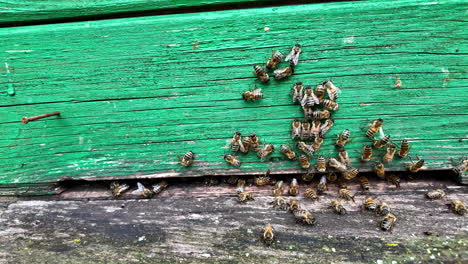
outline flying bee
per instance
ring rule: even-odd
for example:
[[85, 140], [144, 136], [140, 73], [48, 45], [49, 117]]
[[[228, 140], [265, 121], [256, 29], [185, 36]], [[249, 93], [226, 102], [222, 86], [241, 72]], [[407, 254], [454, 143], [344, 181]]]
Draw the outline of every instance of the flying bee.
[[310, 166], [310, 159], [307, 155], [301, 154], [299, 157], [299, 163], [301, 167], [301, 168], [306, 169], [308, 169]]
[[261, 149], [259, 148], [260, 142], [258, 137], [255, 133], [251, 133], [250, 136], [250, 150], [256, 152], [257, 152]]
[[317, 200], [319, 200], [319, 197], [315, 191], [311, 188], [307, 188], [304, 193], [304, 196], [314, 201]]
[[322, 84], [326, 90], [328, 95], [330, 99], [331, 100], [335, 101], [338, 97], [338, 93], [340, 93], [340, 88], [336, 87], [331, 81], [327, 80], [323, 82], [322, 83]]
[[296, 223], [300, 223], [310, 225], [314, 225], [316, 222], [316, 220], [310, 212], [306, 210], [302, 209], [301, 210], [297, 209], [299, 210], [294, 210], [293, 213], [296, 219]]
[[341, 172], [346, 172], [348, 169], [346, 165], [340, 162], [334, 158], [330, 157], [329, 159], [328, 157], [328, 165], [333, 168]]
[[137, 190], [135, 190], [131, 193], [134, 195], [141, 196], [143, 198], [151, 198], [153, 195], [154, 194], [153, 191], [152, 191], [144, 186], [144, 185], [139, 182], [137, 182]]
[[371, 124], [366, 133], [366, 136], [370, 138], [373, 138], [376, 133], [382, 128], [383, 124], [383, 119], [375, 119]]
[[397, 189], [401, 188], [400, 187], [400, 183], [401, 181], [399, 177], [393, 174], [389, 174], [391, 175], [386, 175], [386, 179], [396, 186]]
[[275, 184], [275, 188], [273, 190], [273, 195], [276, 196], [282, 196], [284, 188], [284, 186], [283, 181], [279, 181]]
[[329, 172], [326, 176], [328, 182], [333, 182], [337, 181], [338, 177], [336, 173], [334, 172]]
[[289, 190], [289, 194], [292, 196], [297, 196], [299, 193], [299, 188], [298, 183], [296, 178], [293, 178], [290, 185]]
[[326, 175], [323, 175], [320, 180], [317, 186], [317, 193], [321, 195], [322, 194], [323, 194], [328, 190], [327, 183]]
[[324, 138], [320, 133], [318, 136], [314, 138], [314, 140], [311, 145], [314, 150], [315, 151], [319, 150], [324, 140]]
[[380, 149], [386, 146], [388, 143], [390, 139], [390, 135], [385, 135], [382, 139], [378, 140], [374, 140], [373, 143], [373, 147], [377, 149]]
[[169, 186], [168, 182], [163, 180], [163, 181], [160, 182], [152, 186], [152, 190], [155, 195], [160, 193]]
[[127, 184], [121, 184], [116, 181], [112, 181], [114, 182], [111, 182], [110, 187], [112, 193], [114, 197], [118, 197], [122, 195], [125, 192], [129, 190], [130, 186]]
[[343, 178], [347, 180], [350, 180], [356, 177], [359, 172], [359, 170], [355, 168], [349, 168], [349, 169], [343, 172], [342, 173]]
[[310, 134], [310, 123], [305, 121], [304, 120], [301, 124], [301, 140], [309, 140]]
[[300, 209], [300, 205], [297, 199], [290, 199], [289, 204], [289, 210], [292, 212], [296, 210], [299, 210]]
[[298, 119], [294, 119], [292, 123], [292, 127], [291, 136], [294, 140], [297, 140], [301, 138], [301, 131], [302, 123]]
[[318, 84], [320, 85], [317, 85], [314, 91], [314, 93], [317, 97], [318, 99], [319, 97], [319, 101], [322, 101], [325, 94], [325, 88], [322, 84]]
[[228, 163], [233, 166], [238, 167], [241, 165], [241, 161], [236, 157], [232, 155], [228, 154], [227, 154], [225, 155], [224, 156], [224, 160]]
[[383, 157], [383, 162], [388, 163], [392, 161], [396, 152], [396, 146], [395, 144], [391, 144], [387, 146], [386, 153]]
[[291, 64], [295, 66], [298, 62], [300, 53], [302, 52], [300, 44], [296, 44], [291, 50], [291, 52], [287, 55], [285, 59], [286, 61], [290, 61]]
[[384, 179], [385, 177], [385, 168], [383, 164], [384, 163], [378, 162], [376, 162], [374, 166], [374, 170], [376, 174], [379, 178]]
[[324, 111], [317, 110], [319, 111], [313, 111], [310, 115], [312, 116], [308, 117], [312, 120], [321, 120], [330, 118], [331, 114], [328, 110], [322, 110]]
[[351, 201], [355, 202], [354, 198], [355, 196], [352, 192], [346, 189], [340, 189], [339, 192], [339, 196], [344, 199], [348, 201], [353, 200]]
[[339, 105], [335, 101], [327, 99], [325, 99], [322, 101], [322, 105], [327, 109], [331, 111], [337, 111], [339, 109]]
[[317, 162], [315, 166], [317, 171], [320, 173], [325, 173], [326, 171], [326, 161], [324, 156], [322, 155], [321, 155], [317, 158]]
[[274, 151], [274, 146], [271, 144], [266, 144], [261, 150], [257, 152], [257, 156], [262, 160], [269, 155]]
[[244, 92], [242, 95], [243, 100], [248, 101], [250, 101], [259, 100], [263, 98], [263, 93], [262, 95], [261, 89], [255, 87], [253, 90], [249, 90]]
[[359, 178], [359, 182], [361, 187], [364, 191], [369, 191], [370, 189], [370, 184], [368, 178], [364, 176], [360, 176]]
[[308, 170], [307, 172], [301, 175], [301, 179], [306, 182], [310, 182], [312, 181], [314, 177], [314, 173], [311, 172], [311, 170]]
[[380, 223], [380, 228], [384, 231], [391, 231], [394, 227], [396, 220], [396, 216], [390, 213], [386, 215], [385, 216]]
[[458, 214], [463, 216], [464, 215], [468, 212], [468, 210], [465, 206], [463, 202], [459, 200], [452, 200], [450, 206], [454, 213]]
[[239, 132], [235, 132], [233, 137], [231, 141], [231, 151], [233, 152], [237, 152], [240, 150], [244, 153], [246, 152], [245, 149], [243, 142], [242, 144], [241, 133]]
[[306, 144], [305, 142], [299, 141], [296, 144], [296, 145], [298, 149], [306, 154], [311, 157], [315, 153], [315, 149], [310, 145]]
[[432, 190], [426, 193], [426, 197], [431, 200], [442, 199], [446, 196], [446, 193], [442, 190], [438, 189], [436, 190]]
[[345, 179], [342, 177], [338, 177], [337, 182], [338, 188], [341, 189], [347, 189], [347, 185]]
[[326, 120], [325, 121], [321, 126], [320, 128], [320, 132], [323, 136], [324, 135], [331, 129], [334, 124], [334, 119], [331, 118]]
[[370, 197], [366, 197], [363, 203], [363, 208], [370, 211], [375, 211], [377, 208], [377, 203], [374, 199]]
[[257, 177], [256, 176], [254, 180], [256, 185], [259, 186], [274, 184], [275, 182], [275, 180], [269, 175], [271, 175], [271, 171], [272, 170], [268, 169], [265, 174], [264, 176]]
[[361, 161], [366, 162], [370, 161], [372, 156], [372, 149], [370, 145], [365, 145], [363, 151], [363, 152], [361, 156]]
[[190, 152], [185, 153], [180, 160], [180, 164], [185, 167], [187, 167], [193, 164], [194, 159], [194, 155], [195, 155], [192, 151], [188, 151]]
[[381, 200], [377, 207], [376, 211], [375, 211], [377, 215], [379, 215], [383, 216], [384, 215], [388, 215], [390, 212], [390, 208], [388, 204], [382, 201]]
[[284, 145], [283, 143], [280, 148], [280, 152], [284, 154], [289, 160], [294, 160], [296, 158], [296, 154], [295, 153], [289, 145]]
[[310, 132], [310, 137], [315, 139], [317, 137], [321, 134], [321, 128], [322, 124], [321, 124], [320, 120], [316, 120], [312, 121], [312, 126]]
[[293, 88], [293, 103], [296, 104], [301, 104], [301, 102], [303, 98], [303, 83], [301, 82], [296, 82]]
[[415, 163], [412, 163], [408, 168], [410, 172], [411, 173], [415, 173], [419, 171], [423, 166], [425, 162], [422, 158], [421, 160], [416, 154], [416, 158], [419, 160]]
[[337, 213], [342, 215], [347, 213], [347, 211], [342, 204], [342, 201], [337, 199], [333, 199], [332, 201], [331, 199], [330, 207]]
[[263, 68], [258, 65], [254, 65], [253, 67], [254, 69], [254, 73], [255, 75], [261, 82], [266, 83], [269, 81], [269, 77], [268, 75]]
[[401, 158], [403, 158], [407, 156], [409, 152], [409, 144], [407, 140], [402, 140], [400, 147], [400, 149], [398, 153], [398, 156]]
[[246, 192], [244, 191], [244, 187], [240, 186], [239, 186], [237, 191], [238, 195], [238, 202], [241, 203], [245, 203], [250, 200], [254, 200], [254, 197], [252, 193], [250, 192]]
[[288, 210], [288, 204], [284, 197], [280, 196], [275, 196], [273, 201], [272, 203], [274, 208], [282, 210]]
[[273, 53], [272, 57], [268, 60], [266, 64], [266, 68], [271, 70], [272, 69], [276, 68], [278, 64], [282, 61], [283, 55], [281, 52], [277, 51], [274, 53]]
[[349, 157], [348, 152], [343, 148], [341, 148], [338, 153], [339, 157], [341, 163], [345, 164], [346, 166], [350, 166], [351, 163]]
[[275, 78], [276, 80], [280, 80], [286, 78], [290, 76], [294, 73], [294, 69], [295, 65], [291, 62], [289, 66], [285, 68], [282, 69], [278, 69], [274, 71]]
[[274, 242], [275, 236], [274, 238], [273, 228], [270, 224], [266, 224], [263, 230], [263, 240], [266, 245], [269, 246]]
[[463, 175], [468, 169], [468, 159], [463, 159], [459, 164], [459, 165], [453, 168], [453, 171], [460, 176], [464, 176]]
[[350, 131], [347, 129], [345, 129], [337, 138], [335, 145], [339, 147], [343, 147], [348, 143], [350, 136]]

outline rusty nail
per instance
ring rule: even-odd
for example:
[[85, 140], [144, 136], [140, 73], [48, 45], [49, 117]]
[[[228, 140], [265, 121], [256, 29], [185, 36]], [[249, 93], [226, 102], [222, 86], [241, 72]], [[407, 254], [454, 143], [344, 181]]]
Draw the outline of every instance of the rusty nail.
[[27, 124], [28, 122], [43, 118], [56, 115], [60, 115], [60, 112], [51, 112], [53, 113], [49, 113], [36, 116], [32, 117], [23, 117], [21, 121], [22, 123]]

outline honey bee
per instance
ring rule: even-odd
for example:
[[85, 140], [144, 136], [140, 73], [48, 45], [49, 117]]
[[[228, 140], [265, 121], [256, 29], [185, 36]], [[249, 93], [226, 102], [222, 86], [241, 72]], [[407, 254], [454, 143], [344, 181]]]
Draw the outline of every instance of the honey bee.
[[288, 61], [290, 61], [291, 64], [295, 66], [298, 62], [300, 53], [302, 52], [301, 47], [301, 45], [297, 44], [291, 49], [291, 52], [287, 55], [285, 60]]
[[245, 136], [242, 140], [242, 144], [244, 148], [244, 150], [245, 152], [242, 153], [246, 153], [251, 149], [253, 148], [251, 147], [252, 141], [250, 136]]
[[294, 69], [295, 65], [291, 62], [289, 66], [285, 68], [282, 69], [278, 69], [274, 71], [275, 78], [276, 80], [280, 80], [286, 78], [290, 76], [294, 73]]
[[233, 137], [231, 141], [231, 151], [233, 152], [237, 152], [240, 150], [242, 151], [240, 152], [245, 152], [245, 148], [242, 142], [241, 137], [241, 133], [239, 132], [235, 132]]
[[299, 210], [300, 209], [300, 205], [297, 199], [290, 199], [289, 204], [289, 210], [292, 212], [296, 210]]
[[378, 205], [376, 210], [376, 214], [383, 216], [384, 215], [388, 215], [390, 212], [390, 208], [388, 204], [382, 201], [380, 201], [379, 205]]
[[402, 86], [402, 82], [400, 78], [396, 73], [395, 75], [395, 83], [394, 88], [401, 88]]
[[297, 140], [301, 138], [301, 130], [302, 124], [298, 119], [294, 119], [292, 123], [292, 127], [291, 136], [294, 140]]
[[292, 196], [297, 196], [299, 193], [299, 188], [298, 183], [296, 179], [297, 178], [293, 178], [290, 185], [289, 190], [289, 194]]
[[132, 193], [132, 195], [142, 196], [140, 197], [144, 198], [151, 198], [153, 196], [153, 192], [149, 189], [144, 186], [144, 185], [139, 182], [137, 182], [137, 190], [134, 190]]
[[363, 152], [361, 156], [361, 161], [366, 162], [370, 161], [372, 156], [372, 149], [370, 145], [365, 145], [363, 151]]
[[339, 154], [340, 161], [341, 163], [347, 165], [345, 166], [350, 166], [351, 163], [349, 157], [348, 152], [343, 148], [342, 147], [339, 151], [338, 156]]
[[317, 137], [321, 134], [321, 128], [322, 124], [321, 124], [320, 120], [316, 120], [312, 121], [312, 127], [310, 131], [310, 137], [315, 139]]
[[333, 182], [337, 181], [338, 177], [336, 173], [334, 172], [329, 172], [326, 176], [328, 182]]
[[407, 156], [409, 152], [409, 144], [407, 140], [403, 140], [401, 143], [399, 153], [398, 151], [398, 156], [401, 158], [403, 158]]
[[314, 138], [314, 140], [311, 145], [311, 146], [314, 150], [315, 151], [319, 150], [324, 140], [324, 138], [320, 133], [318, 136]]
[[252, 193], [250, 192], [245, 192], [243, 187], [241, 186], [239, 186], [238, 189], [237, 194], [238, 192], [238, 202], [241, 203], [245, 203], [250, 200], [254, 200], [254, 197]]
[[282, 196], [284, 188], [284, 186], [283, 181], [278, 181], [275, 185], [275, 187], [273, 191], [273, 195], [276, 196]]
[[185, 153], [180, 160], [180, 164], [185, 167], [187, 167], [193, 164], [194, 159], [194, 155], [195, 155], [192, 151], [188, 151], [190, 152]]
[[416, 154], [416, 156], [418, 160], [416, 163], [411, 163], [413, 164], [408, 167], [408, 168], [410, 172], [411, 173], [415, 173], [419, 171], [423, 166], [425, 162], [422, 158], [421, 160]]
[[314, 93], [311, 86], [308, 86], [305, 88], [305, 92], [303, 97], [301, 101], [301, 105], [304, 106], [306, 105], [311, 108], [315, 106], [320, 104], [320, 102], [319, 100]]
[[386, 153], [383, 157], [383, 162], [388, 163], [392, 161], [396, 152], [396, 146], [395, 144], [391, 144], [387, 147], [386, 152]]
[[319, 101], [322, 101], [325, 93], [325, 88], [322, 84], [318, 84], [320, 85], [317, 85], [314, 91], [314, 93], [317, 97], [318, 99], [319, 97]]
[[308, 156], [301, 154], [299, 157], [299, 163], [301, 167], [302, 168], [304, 169], [308, 169], [310, 166], [310, 158]]
[[400, 182], [401, 182], [400, 178], [393, 174], [389, 174], [391, 175], [386, 175], [387, 180], [389, 181], [396, 186], [397, 189], [401, 188], [400, 187]]
[[442, 190], [438, 189], [436, 190], [432, 190], [425, 194], [428, 199], [434, 200], [439, 199], [443, 199], [446, 195], [446, 193]]
[[309, 145], [304, 142], [300, 141], [296, 143], [297, 148], [301, 151], [308, 155], [309, 156], [313, 156], [314, 152], [315, 154], [315, 149], [310, 145]]
[[272, 170], [268, 169], [265, 174], [264, 176], [257, 177], [256, 176], [254, 180], [256, 185], [259, 186], [274, 184], [275, 182], [275, 181], [270, 175]]
[[114, 197], [118, 197], [122, 195], [124, 193], [129, 190], [130, 186], [127, 184], [121, 184], [116, 181], [112, 181], [114, 182], [111, 182], [110, 187], [112, 193]]
[[376, 133], [382, 128], [383, 124], [383, 119], [375, 119], [371, 124], [366, 133], [366, 136], [370, 138], [373, 138]]
[[325, 121], [321, 126], [320, 128], [320, 132], [323, 136], [324, 135], [331, 129], [334, 124], [334, 119], [331, 118], [326, 120]]
[[339, 108], [339, 104], [334, 101], [328, 99], [324, 99], [322, 102], [322, 105], [327, 109], [331, 111], [337, 111]]
[[394, 227], [396, 220], [396, 216], [390, 213], [386, 215], [385, 216], [380, 223], [380, 228], [384, 231], [391, 231]]
[[296, 154], [295, 153], [289, 145], [284, 145], [283, 143], [280, 148], [280, 152], [284, 154], [289, 160], [294, 160], [296, 158]]
[[300, 223], [310, 225], [314, 225], [316, 222], [316, 220], [310, 212], [306, 210], [302, 209], [301, 210], [297, 209], [299, 210], [294, 210], [293, 213], [296, 219], [296, 223]]
[[254, 73], [255, 75], [261, 82], [266, 83], [269, 81], [269, 76], [265, 71], [263, 68], [258, 65], [254, 65], [253, 67], [254, 69]]
[[281, 61], [283, 57], [283, 54], [281, 52], [277, 51], [276, 51], [268, 61], [266, 64], [266, 68], [269, 69], [273, 69], [277, 67], [277, 66]]
[[214, 186], [219, 184], [219, 179], [216, 177], [210, 176], [212, 177], [204, 177], [204, 184], [208, 186]]
[[342, 204], [341, 200], [336, 199], [332, 199], [331, 202], [330, 207], [337, 213], [342, 215], [347, 213], [347, 211]]
[[377, 149], [380, 149], [386, 146], [388, 143], [390, 139], [390, 135], [385, 135], [382, 139], [378, 140], [374, 140], [373, 143], [373, 147]]
[[350, 131], [347, 129], [345, 129], [337, 138], [335, 145], [339, 147], [343, 147], [348, 143], [350, 135]]
[[301, 82], [296, 82], [293, 88], [293, 103], [296, 104], [301, 104], [301, 102], [303, 98], [303, 83]]
[[348, 201], [351, 200], [354, 202], [355, 202], [354, 198], [355, 196], [352, 192], [346, 189], [340, 189], [339, 192], [339, 196], [344, 199]]
[[238, 167], [241, 165], [241, 161], [236, 157], [232, 155], [228, 154], [227, 154], [225, 155], [224, 156], [224, 160], [228, 163], [233, 166]]
[[248, 101], [250, 101], [259, 100], [263, 98], [263, 93], [262, 95], [261, 89], [257, 88], [256, 88], [252, 90], [245, 91], [242, 95], [243, 100]]
[[453, 168], [453, 171], [460, 176], [462, 176], [468, 169], [468, 159], [463, 159], [459, 164], [459, 165]]
[[288, 204], [284, 198], [285, 197], [279, 196], [275, 196], [273, 201], [272, 203], [274, 208], [282, 210], [288, 210]]
[[[306, 182], [311, 182], [313, 180], [314, 176], [314, 175], [309, 169], [306, 173], [302, 174], [301, 179]], [[310, 167], [310, 164], [309, 165]]]
[[343, 172], [342, 173], [343, 178], [347, 180], [350, 180], [356, 177], [359, 172], [359, 170], [355, 168], [349, 168], [349, 169]]
[[229, 177], [226, 181], [227, 183], [232, 185], [236, 185], [238, 181], [240, 178], [237, 176], [232, 175], [232, 176]]
[[317, 193], [319, 194], [323, 194], [328, 190], [327, 183], [326, 175], [323, 175], [320, 180], [317, 186]]
[[305, 121], [303, 121], [301, 125], [301, 140], [309, 140], [310, 134], [310, 123]]
[[368, 179], [364, 176], [360, 176], [359, 178], [359, 182], [361, 187], [364, 191], [369, 191], [370, 189], [370, 184]]
[[454, 213], [464, 216], [468, 211], [463, 202], [459, 200], [453, 200], [450, 205], [450, 206]]
[[317, 200], [319, 200], [319, 197], [315, 191], [311, 188], [307, 188], [304, 193], [304, 196], [314, 201]]
[[312, 120], [313, 113], [313, 109], [310, 107], [306, 105], [303, 105], [302, 107], [304, 115], [306, 121], [308, 121]]
[[374, 170], [376, 174], [379, 178], [384, 179], [385, 177], [385, 168], [383, 164], [384, 163], [378, 162], [376, 162], [374, 166]]
[[339, 189], [347, 189], [347, 185], [345, 179], [343, 177], [339, 177], [337, 180], [337, 184]]
[[243, 187], [241, 188], [245, 187], [246, 183], [246, 180], [244, 179], [238, 179], [237, 183], [237, 187]]
[[370, 211], [375, 211], [377, 208], [377, 203], [374, 199], [370, 197], [366, 197], [363, 203], [363, 208]]
[[330, 118], [331, 114], [328, 110], [322, 110], [324, 111], [317, 110], [319, 111], [314, 111], [311, 113], [309, 113], [309, 119], [314, 120], [321, 120]]
[[257, 151], [257, 156], [261, 159], [263, 160], [266, 156], [270, 155], [274, 150], [274, 146], [271, 144], [266, 144], [258, 153]]
[[168, 182], [163, 180], [163, 181], [160, 182], [152, 186], [152, 190], [155, 195], [158, 194], [168, 187]]
[[266, 245], [269, 246], [274, 242], [275, 236], [274, 238], [273, 228], [270, 224], [266, 224], [268, 225], [265, 225], [263, 235], [263, 240]]
[[250, 136], [250, 150], [256, 152], [258, 152], [260, 150], [259, 146], [260, 142], [258, 137], [255, 133], [251, 133]]
[[317, 171], [320, 173], [325, 173], [326, 171], [326, 161], [323, 155], [321, 155], [317, 158], [317, 162], [315, 166]]
[[348, 169], [346, 165], [340, 162], [334, 158], [330, 157], [329, 159], [328, 157], [328, 165], [333, 168], [341, 172], [346, 172]]
[[340, 88], [336, 87], [331, 81], [327, 80], [323, 82], [322, 83], [322, 84], [326, 90], [328, 95], [330, 99], [331, 100], [336, 101], [334, 100], [338, 99], [338, 93], [340, 93]]

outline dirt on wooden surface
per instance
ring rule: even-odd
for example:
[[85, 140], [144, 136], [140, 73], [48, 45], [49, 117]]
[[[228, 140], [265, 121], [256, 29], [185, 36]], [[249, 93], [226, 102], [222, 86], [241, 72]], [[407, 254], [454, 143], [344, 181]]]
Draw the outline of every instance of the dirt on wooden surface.
[[[311, 184], [300, 184], [300, 194], [296, 197], [304, 208], [310, 210], [317, 219], [316, 226], [305, 226], [296, 223], [291, 213], [271, 208], [272, 186], [252, 186], [245, 189], [254, 192], [255, 200], [244, 204], [238, 204], [235, 192], [235, 187], [224, 183], [212, 186], [199, 182], [189, 182], [174, 184], [153, 199], [113, 199], [106, 187], [97, 185], [69, 189], [60, 196], [36, 198], [32, 199], [0, 198], [0, 263], [320, 263], [341, 262], [368, 263], [466, 263], [468, 259], [468, 218], [453, 214], [445, 204], [452, 199], [468, 200], [468, 188], [447, 180], [419, 179], [402, 182], [401, 190], [383, 181], [371, 180], [371, 193], [363, 194], [356, 183], [348, 184], [350, 190], [356, 193], [356, 203], [345, 201], [346, 215], [336, 215], [328, 206], [331, 199], [336, 198], [338, 189], [333, 184], [319, 202], [313, 202], [303, 197], [304, 190]], [[360, 206], [365, 195], [372, 195], [388, 203], [398, 219], [393, 232], [383, 232], [377, 227], [381, 218], [370, 212], [361, 212]], [[277, 239], [271, 247], [266, 247], [259, 237], [262, 229], [267, 222], [273, 225]], [[424, 196], [429, 189], [444, 189], [449, 195], [443, 200], [429, 201]]]

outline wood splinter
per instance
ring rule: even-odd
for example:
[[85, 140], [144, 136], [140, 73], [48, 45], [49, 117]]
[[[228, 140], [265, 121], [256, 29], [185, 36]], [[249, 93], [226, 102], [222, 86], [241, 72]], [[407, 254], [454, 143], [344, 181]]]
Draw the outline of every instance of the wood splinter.
[[48, 117], [56, 115], [60, 115], [60, 112], [53, 112], [51, 113], [50, 113], [39, 115], [32, 117], [23, 117], [21, 121], [22, 123], [26, 124], [31, 121]]

